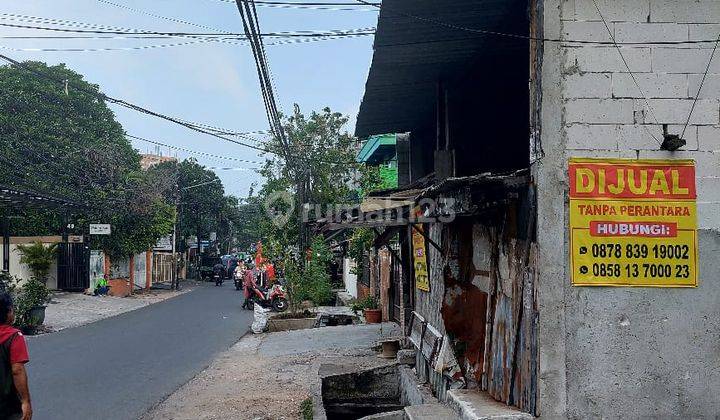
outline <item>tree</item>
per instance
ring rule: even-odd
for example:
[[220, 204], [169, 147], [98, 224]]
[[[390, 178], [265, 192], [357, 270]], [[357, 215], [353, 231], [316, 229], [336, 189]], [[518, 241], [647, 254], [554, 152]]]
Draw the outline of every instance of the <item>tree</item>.
[[170, 161], [152, 167], [149, 172], [160, 178], [171, 179], [175, 181], [175, 185], [166, 192], [166, 199], [172, 201], [177, 200], [179, 206], [178, 213], [177, 233], [180, 238], [195, 236], [207, 239], [211, 232], [218, 232], [223, 213], [228, 208], [228, 204], [221, 181], [213, 171], [207, 169], [192, 158], [179, 162]]
[[[299, 207], [299, 200], [312, 205], [310, 217], [327, 213], [328, 209], [336, 205], [354, 203], [358, 202], [358, 196], [355, 191], [357, 173], [362, 170], [362, 166], [355, 162], [357, 141], [343, 129], [348, 120], [345, 116], [326, 108], [319, 112], [312, 112], [307, 118], [296, 104], [291, 116], [287, 117], [283, 124], [288, 143], [286, 146], [278, 137], [271, 137], [263, 142], [263, 147], [275, 153], [266, 155], [266, 163], [259, 172], [265, 177], [265, 183], [258, 193], [256, 203], [264, 207], [276, 208], [279, 212], [284, 213], [292, 206], [289, 201], [295, 201], [295, 211], [284, 225], [275, 223], [272, 219], [265, 217], [261, 226], [263, 237], [274, 238], [287, 246], [300, 243], [302, 211]], [[276, 198], [281, 191], [289, 194], [293, 200], [278, 200], [268, 203], [269, 199]]]
[[51, 66], [38, 62], [24, 62], [23, 68], [0, 66], [0, 185], [56, 197], [76, 202], [82, 207], [64, 211], [50, 210], [25, 210], [19, 219], [13, 219], [12, 234], [35, 235], [61, 232], [70, 217], [77, 227], [69, 233], [85, 233], [89, 222], [112, 223], [112, 236], [93, 239], [93, 246], [104, 248], [111, 256], [126, 255], [148, 249], [160, 236], [169, 233], [175, 215], [172, 205], [166, 201], [156, 185], [139, 166], [140, 157], [126, 138], [122, 127], [104, 101], [98, 98], [99, 87], [85, 81], [81, 75], [61, 65]]

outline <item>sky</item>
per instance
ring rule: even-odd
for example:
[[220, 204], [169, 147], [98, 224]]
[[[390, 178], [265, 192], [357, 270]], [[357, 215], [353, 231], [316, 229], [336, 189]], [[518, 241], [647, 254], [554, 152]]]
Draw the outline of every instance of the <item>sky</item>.
[[[86, 80], [98, 84], [104, 93], [179, 119], [245, 132], [267, 131], [268, 125], [260, 93], [255, 66], [249, 45], [209, 42], [187, 45], [129, 50], [67, 52], [17, 51], [44, 48], [122, 48], [187, 43], [189, 39], [10, 39], [1, 37], [24, 35], [74, 35], [48, 31], [0, 27], [0, 53], [17, 60], [39, 60], [51, 65], [61, 63], [85, 76]], [[290, 112], [295, 102], [306, 113], [328, 107], [351, 118], [346, 129], [352, 133], [372, 56], [372, 36], [270, 46], [266, 39], [266, 50], [281, 112]], [[151, 14], [235, 33], [244, 32], [235, 3], [222, 0], [4, 0], [0, 16], [0, 24], [60, 27], [39, 21], [35, 17], [151, 31], [207, 32], [211, 30], [156, 17]], [[111, 106], [128, 134], [191, 150], [254, 161], [263, 160], [254, 150], [191, 131], [183, 127], [120, 107]], [[333, 10], [257, 7], [262, 32], [373, 28], [378, 21], [375, 9]], [[193, 157], [207, 167], [234, 168], [230, 170], [215, 170], [225, 186], [226, 193], [245, 197], [253, 183], [262, 184], [262, 178], [252, 170], [256, 164], [217, 159], [162, 147], [160, 153], [176, 155], [181, 159]], [[133, 139], [133, 145], [142, 153], [156, 153], [155, 145]]]

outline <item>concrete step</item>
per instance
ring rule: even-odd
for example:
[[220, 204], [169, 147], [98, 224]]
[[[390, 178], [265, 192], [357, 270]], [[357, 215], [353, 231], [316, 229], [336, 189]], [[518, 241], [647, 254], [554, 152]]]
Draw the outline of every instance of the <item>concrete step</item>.
[[405, 420], [457, 420], [457, 415], [445, 405], [439, 404], [422, 404], [418, 405], [408, 406], [404, 408], [405, 414]]
[[446, 397], [446, 403], [454, 412], [455, 417], [464, 420], [531, 420], [535, 418], [531, 415], [516, 408], [497, 401], [485, 392], [474, 390], [459, 389], [448, 391]]

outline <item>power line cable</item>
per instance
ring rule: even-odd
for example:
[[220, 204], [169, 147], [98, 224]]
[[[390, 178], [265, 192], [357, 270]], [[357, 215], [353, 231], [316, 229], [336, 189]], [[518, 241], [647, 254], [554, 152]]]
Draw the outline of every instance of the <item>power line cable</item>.
[[[395, 11], [388, 9], [387, 6], [381, 9], [382, 4], [377, 4], [363, 0], [353, 0], [358, 3], [380, 9], [382, 13], [397, 17], [404, 17], [444, 27], [455, 30], [468, 32], [485, 35], [489, 35], [529, 41], [571, 44], [607, 45], [611, 46], [620, 45], [626, 46], [659, 45], [686, 45], [715, 43], [716, 39], [707, 40], [667, 41], [639, 42], [621, 42], [586, 40], [576, 40], [556, 38], [551, 38], [537, 37], [528, 35], [508, 33], [490, 30], [476, 28], [472, 28], [447, 22], [433, 18], [425, 17], [403, 12]], [[407, 44], [396, 44], [399, 45], [411, 45], [412, 43]], [[424, 41], [419, 42], [424, 44]]]
[[[162, 114], [121, 99], [109, 96], [99, 91], [88, 89], [81, 86], [77, 86], [73, 84], [72, 87], [80, 91], [104, 101], [120, 106], [176, 124], [197, 132], [204, 134], [232, 143], [246, 147], [265, 153], [282, 156], [286, 153], [284, 150], [278, 151], [243, 142], [218, 134], [215, 132], [205, 129], [200, 126], [184, 122], [180, 119]], [[15, 67], [22, 69], [35, 76], [41, 78], [51, 81], [60, 85], [64, 85], [67, 80], [61, 80], [52, 76], [31, 68], [24, 64], [5, 55], [0, 54], [0, 58]], [[337, 161], [339, 162], [324, 161], [325, 163], [334, 164], [354, 164], [357, 162], [351, 161], [347, 162]]]
[[263, 162], [232, 157], [230, 156], [225, 156], [204, 152], [194, 150], [179, 146], [172, 145], [154, 140], [128, 134], [126, 134], [126, 137], [136, 140], [141, 141], [160, 146], [182, 151], [188, 153], [200, 156], [209, 157], [219, 159], [255, 164], [263, 164]]
[[[592, 0], [593, 3], [610, 37], [614, 44], [617, 51], [630, 75], [635, 85], [642, 96], [648, 109], [656, 123], [656, 124], [660, 124], [649, 102], [648, 98], [630, 67], [619, 45], [617, 45], [615, 36], [610, 28], [597, 3], [596, 0]], [[646, 131], [655, 141], [658, 145], [662, 144], [658, 138], [646, 127], [644, 127]]]
[[711, 54], [706, 68], [700, 83], [697, 94], [694, 99], [688, 116], [685, 124], [682, 131], [680, 138], [684, 140], [684, 135], [689, 124], [696, 105], [700, 96], [701, 92], [707, 76], [711, 67], [714, 57], [718, 48], [718, 44], [720, 44], [720, 34], [719, 34]]
[[[29, 29], [49, 31], [71, 33], [107, 34], [114, 35], [152, 35], [170, 37], [209, 38], [230, 39], [246, 39], [245, 34], [233, 33], [222, 34], [212, 33], [188, 32], [179, 32], [145, 31], [137, 30], [133, 31], [121, 30], [111, 30], [64, 28], [56, 28], [32, 25], [21, 25], [5, 23], [0, 23], [0, 26], [23, 29]], [[343, 30], [306, 31], [284, 32], [272, 32], [261, 35], [273, 38], [305, 38], [336, 37], [366, 35], [374, 34], [374, 28], [359, 28], [355, 29]]]

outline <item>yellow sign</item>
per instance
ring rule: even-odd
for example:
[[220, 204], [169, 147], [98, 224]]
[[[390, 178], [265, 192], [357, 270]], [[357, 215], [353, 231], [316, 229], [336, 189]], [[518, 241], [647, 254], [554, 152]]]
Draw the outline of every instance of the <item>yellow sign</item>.
[[425, 239], [422, 233], [423, 231], [423, 224], [415, 224], [412, 229], [412, 240], [413, 258], [415, 278], [416, 288], [420, 290], [426, 291], [430, 290], [426, 251]]
[[697, 228], [695, 166], [693, 160], [573, 159], [569, 161], [570, 200], [570, 247], [571, 279], [574, 286], [697, 287]]

